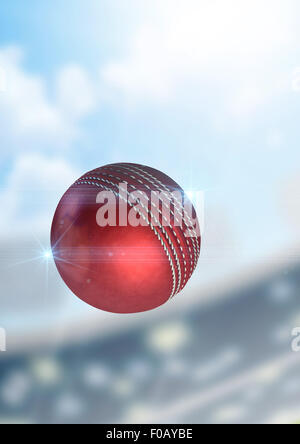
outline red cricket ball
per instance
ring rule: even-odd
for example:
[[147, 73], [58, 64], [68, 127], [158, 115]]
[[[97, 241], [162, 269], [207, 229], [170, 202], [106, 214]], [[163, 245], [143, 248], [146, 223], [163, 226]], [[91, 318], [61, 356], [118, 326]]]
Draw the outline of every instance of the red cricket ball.
[[163, 304], [184, 288], [196, 267], [199, 258], [201, 241], [199, 224], [195, 210], [181, 188], [173, 180], [163, 173], [150, 167], [127, 163], [119, 163], [101, 167], [85, 174], [70, 187], [61, 199], [54, 216], [51, 232], [51, 243], [54, 259], [59, 272], [66, 285], [82, 300], [96, 308], [115, 313], [136, 313], [153, 309]]

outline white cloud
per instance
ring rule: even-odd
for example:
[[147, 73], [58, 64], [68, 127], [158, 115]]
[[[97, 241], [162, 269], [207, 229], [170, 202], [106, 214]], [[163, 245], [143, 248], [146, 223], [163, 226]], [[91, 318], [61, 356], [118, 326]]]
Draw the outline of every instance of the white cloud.
[[278, 150], [282, 149], [282, 148], [284, 144], [284, 135], [282, 131], [277, 128], [271, 128], [267, 133], [266, 140], [268, 148], [275, 151]]
[[92, 81], [84, 69], [76, 65], [64, 66], [56, 75], [52, 85], [48, 85], [44, 77], [33, 75], [24, 68], [24, 55], [21, 49], [16, 47], [0, 48], [0, 74], [2, 74], [2, 89], [0, 95], [1, 141], [0, 151], [2, 159], [9, 158], [13, 165], [6, 178], [1, 177], [0, 204], [3, 210], [0, 222], [0, 237], [25, 233], [29, 230], [42, 233], [49, 229], [55, 208], [61, 196], [79, 175], [69, 162], [65, 160], [66, 153], [61, 152], [63, 148], [69, 148], [81, 134], [80, 120], [93, 111], [97, 104], [97, 98]]
[[[23, 66], [24, 55], [21, 49], [16, 47], [0, 49], [0, 62], [1, 72], [5, 77], [5, 86], [0, 95], [0, 114], [2, 123], [1, 142], [1, 153], [11, 153], [15, 151], [34, 150], [40, 151], [45, 150], [57, 151], [61, 148], [69, 146], [80, 133], [79, 120], [92, 110], [92, 87], [85, 72], [79, 67], [65, 67], [57, 76], [57, 92], [53, 94], [56, 100], [51, 100], [45, 79], [27, 72]], [[70, 95], [73, 89], [73, 97]]]
[[[291, 27], [292, 14], [290, 8], [291, 2], [287, 2], [266, 0], [262, 2], [258, 0], [227, 0], [217, 0], [213, 2], [194, 0], [167, 0], [163, 2], [154, 0], [152, 9], [156, 9], [156, 18], [140, 27], [132, 38], [127, 51], [119, 60], [113, 60], [101, 70], [101, 76], [111, 90], [111, 94], [123, 99], [126, 104], [148, 101], [155, 102], [174, 98], [182, 85], [196, 87], [204, 92], [209, 85], [213, 94], [218, 94], [220, 84], [225, 92], [229, 86], [237, 86], [236, 95], [241, 95], [236, 100], [234, 113], [242, 114], [260, 105], [264, 99], [259, 88], [263, 89], [266, 83], [265, 74], [260, 71], [263, 62], [266, 73], [267, 55], [272, 64], [291, 41], [292, 32]], [[248, 96], [253, 88], [253, 74], [262, 85], [255, 85], [256, 90], [253, 99], [248, 100]], [[245, 88], [245, 92], [239, 93], [241, 88]]]
[[228, 104], [228, 109], [232, 115], [237, 116], [241, 116], [248, 115], [255, 111], [257, 108], [265, 103], [265, 97], [264, 92], [259, 90], [256, 86], [249, 86], [244, 87], [237, 91], [232, 95], [230, 100], [228, 100], [229, 106]]
[[3, 209], [0, 222], [0, 238], [6, 237], [11, 234], [14, 235], [25, 233], [30, 230], [36, 233], [44, 233], [45, 229], [49, 230], [53, 215], [57, 204], [62, 195], [80, 174], [63, 159], [51, 158], [45, 157], [39, 154], [22, 154], [17, 159], [0, 193], [0, 206]]
[[70, 65], [63, 68], [58, 75], [57, 82], [57, 99], [60, 110], [64, 112], [72, 118], [79, 118], [84, 116], [94, 110], [97, 103], [97, 97], [91, 81], [88, 75], [80, 66], [74, 65]]
[[123, 60], [109, 63], [102, 71], [102, 77], [106, 83], [116, 89], [117, 94], [123, 93], [125, 98], [128, 103], [144, 98], [161, 101], [166, 99], [170, 96], [172, 79], [170, 79], [169, 70], [170, 66], [167, 56], [160, 47], [160, 43], [162, 36], [154, 29], [147, 27], [140, 30], [135, 37], [127, 58]]
[[300, 178], [299, 171], [293, 175], [290, 175], [287, 180], [283, 184], [282, 182], [278, 185], [280, 186], [279, 199], [279, 207], [283, 215], [283, 220], [288, 223], [288, 228], [291, 229], [290, 233], [296, 234], [297, 242], [299, 238], [300, 218]]

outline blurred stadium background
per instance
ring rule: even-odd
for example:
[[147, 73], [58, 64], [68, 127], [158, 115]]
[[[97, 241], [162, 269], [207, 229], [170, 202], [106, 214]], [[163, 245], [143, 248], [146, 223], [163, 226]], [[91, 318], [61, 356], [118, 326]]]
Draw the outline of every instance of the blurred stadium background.
[[[157, 0], [142, 2], [138, 0], [69, 0], [48, 2], [15, 0], [0, 3], [0, 206], [0, 325], [7, 333], [7, 352], [0, 352], [0, 423], [297, 423], [300, 418], [300, 354], [291, 351], [292, 330], [300, 325], [300, 264], [299, 133], [300, 91], [299, 2], [295, 0], [209, 0]], [[49, 252], [49, 231], [54, 210], [62, 193], [81, 174], [98, 166], [117, 161], [144, 163], [162, 170], [175, 179], [189, 194], [205, 191], [205, 226], [201, 258], [198, 269], [187, 288], [170, 303], [152, 312], [129, 316], [118, 316], [94, 310], [75, 298], [66, 288], [58, 275]]]
[[[300, 281], [300, 265], [292, 258], [287, 264], [272, 264], [263, 270], [255, 269], [245, 275], [205, 290], [200, 288], [185, 306], [176, 300], [172, 306], [124, 320], [118, 316], [98, 317], [71, 323], [68, 327], [63, 320], [47, 330], [42, 328], [26, 337], [17, 337], [15, 343], [8, 339], [8, 352], [0, 354], [0, 417], [2, 422], [47, 423], [281, 423], [298, 422], [300, 409], [300, 380], [299, 373], [300, 355], [291, 350], [292, 329], [300, 323], [300, 310], [298, 292]], [[201, 296], [206, 293], [210, 300], [201, 304]], [[59, 295], [59, 289], [52, 288], [50, 294]], [[35, 303], [32, 310], [38, 310]]]

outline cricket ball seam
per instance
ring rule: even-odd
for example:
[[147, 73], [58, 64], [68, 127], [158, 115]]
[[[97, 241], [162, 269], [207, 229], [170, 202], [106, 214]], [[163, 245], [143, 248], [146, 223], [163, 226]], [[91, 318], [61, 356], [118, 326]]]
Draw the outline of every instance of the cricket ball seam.
[[[178, 244], [183, 259], [184, 265], [183, 267], [184, 271], [184, 276], [183, 280], [180, 285], [179, 290], [183, 289], [192, 273], [192, 268], [190, 267], [189, 277], [187, 277], [187, 264], [184, 252], [182, 247], [181, 242], [172, 224], [169, 228], [170, 228]], [[146, 183], [138, 179], [134, 176], [130, 175], [126, 172], [121, 171], [116, 169], [113, 171], [119, 172], [126, 175], [145, 186], [149, 191], [153, 191]], [[124, 181], [125, 180], [117, 176], [113, 176], [102, 171], [102, 168], [96, 171], [102, 175], [107, 177], [111, 177], [120, 181]], [[164, 220], [168, 223], [168, 221], [159, 208], [152, 202], [152, 204], [158, 211]], [[99, 177], [84, 177], [83, 180], [99, 180]], [[136, 188], [133, 184], [129, 184], [125, 181], [126, 184], [130, 186], [133, 190], [142, 192]], [[193, 260], [190, 248], [188, 244], [190, 255], [191, 263]], [[176, 217], [174, 213], [170, 210], [174, 218], [179, 222], [180, 222]], [[180, 264], [177, 259], [177, 265], [181, 270]], [[171, 243], [171, 247], [173, 250], [173, 243]], [[147, 195], [147, 199], [149, 202], [149, 198]], [[180, 278], [181, 281], [181, 275]], [[152, 217], [152, 212], [151, 215]]]
[[[179, 259], [177, 253], [171, 240], [168, 234], [160, 222], [150, 210], [144, 206], [142, 202], [139, 203], [142, 207], [150, 217], [154, 219], [158, 225], [169, 244], [171, 249], [172, 249], [175, 259], [177, 267], [178, 277], [178, 281], [175, 294], [176, 293], [177, 293], [181, 290], [182, 286], [182, 280], [181, 269]], [[118, 185], [106, 179], [99, 177], [84, 177], [80, 180], [98, 180], [110, 185], [117, 187]], [[118, 192], [116, 196], [121, 197]], [[127, 192], [127, 196], [129, 196], [128, 190]], [[117, 177], [116, 178], [117, 180], [121, 179]], [[175, 235], [176, 237], [176, 235], [173, 230], [172, 230]], [[131, 185], [129, 184], [126, 182], [127, 185]], [[170, 298], [172, 297], [171, 295]]]
[[[170, 190], [161, 182], [156, 178], [149, 173], [143, 170], [139, 169], [136, 171], [129, 167], [122, 164], [118, 164], [123, 170], [127, 170], [130, 172], [138, 175], [152, 185], [154, 185], [159, 191], [160, 189], [159, 184], [164, 187], [166, 191], [170, 192]], [[189, 279], [196, 267], [199, 255], [198, 250], [198, 243], [196, 242], [197, 252], [195, 249], [195, 245], [193, 236], [191, 237], [187, 237], [184, 231], [181, 230], [186, 240], [187, 245], [190, 253], [190, 258], [192, 263], [192, 267], [190, 267]], [[156, 183], [152, 180], [143, 175], [140, 171], [150, 176], [159, 183]], [[190, 239], [193, 247], [194, 255], [194, 259], [192, 256], [190, 246]], [[138, 181], [149, 189], [152, 190], [144, 181]], [[182, 207], [185, 215], [189, 220], [193, 224], [188, 215], [185, 211], [184, 207]], [[166, 198], [171, 202], [169, 195], [162, 191]], [[193, 230], [191, 230], [193, 235], [197, 238], [196, 232]], [[128, 174], [132, 178], [135, 180], [139, 180], [137, 178]], [[179, 211], [180, 209], [174, 204], [176, 210]], [[175, 198], [176, 202], [181, 205], [179, 201]], [[103, 168], [113, 169], [109, 166]], [[116, 170], [123, 174], [125, 173], [122, 171]], [[173, 217], [175, 217], [174, 213], [171, 211]], [[165, 204], [163, 201], [163, 205]]]
[[[187, 283], [189, 278], [188, 277], [187, 276], [187, 264], [184, 252], [180, 241], [175, 230], [174, 229], [171, 224], [171, 226], [169, 226], [177, 242], [182, 255], [182, 256], [184, 264], [183, 270], [184, 268], [184, 276], [182, 284], [181, 282], [180, 290], [182, 290]], [[153, 191], [147, 184], [136, 177], [131, 175], [125, 171], [116, 170], [116, 171], [126, 175], [138, 182], [142, 185], [146, 187], [150, 192]], [[151, 204], [157, 209], [159, 213], [166, 222], [168, 223], [168, 222], [167, 218], [163, 215], [162, 211], [152, 202]], [[180, 222], [170, 208], [171, 215], [175, 218], [178, 223]], [[193, 262], [193, 260], [190, 247], [188, 245], [190, 256], [191, 261]], [[137, 189], [133, 186], [135, 185], [128, 184], [134, 189]], [[101, 171], [102, 176], [107, 174]], [[191, 276], [192, 270], [190, 270], [190, 272], [189, 277]], [[163, 205], [165, 205], [166, 204], [162, 201]], [[108, 169], [110, 168], [108, 167], [104, 167]], [[106, 176], [110, 176], [112, 175], [108, 175]]]
[[[169, 261], [171, 268], [173, 283], [171, 294], [169, 298], [170, 299], [175, 295], [176, 279], [176, 274], [172, 258], [165, 243], [153, 225], [148, 220], [144, 215], [137, 210], [135, 206], [129, 203], [130, 206], [135, 209], [142, 218], [147, 222], [151, 229], [155, 234], [163, 248], [169, 260]], [[99, 188], [102, 188], [108, 191], [111, 191], [117, 196], [126, 202], [127, 201], [121, 197], [118, 193], [112, 190], [104, 185], [93, 182], [92, 182], [81, 180], [74, 182], [74, 185], [88, 184], [89, 185], [95, 186]]]
[[[119, 164], [120, 167], [143, 178], [143, 181], [130, 174], [123, 171], [117, 170], [123, 174], [127, 174], [132, 179], [136, 180], [144, 186], [151, 191], [161, 191], [157, 184], [139, 172], [134, 170], [127, 166], [126, 167], [122, 164]], [[185, 236], [184, 230], [180, 229], [186, 239], [186, 243], [188, 248], [191, 262], [193, 266], [190, 266], [190, 270], [188, 278], [182, 287], [183, 288], [192, 274], [195, 269], [196, 253], [194, 246], [193, 240], [192, 240], [194, 252], [194, 259], [190, 247], [190, 238]], [[153, 190], [146, 184], [145, 179], [150, 185], [154, 185], [158, 190]], [[173, 212], [170, 207], [170, 211], [175, 220], [180, 224], [180, 222]], [[162, 191], [162, 192], [169, 202], [171, 202], [169, 195]], [[184, 261], [186, 265], [184, 253], [180, 241], [179, 244], [180, 248], [184, 257]], [[180, 210], [174, 203], [176, 211]], [[162, 199], [162, 204], [167, 208], [165, 203]], [[111, 169], [110, 165], [103, 168]], [[173, 231], [175, 237], [178, 238], [177, 234]], [[146, 173], [143, 169], [142, 171]], [[179, 203], [177, 199], [177, 203]]]
[[[128, 167], [127, 164], [119, 164], [119, 166], [130, 171], [134, 172], [139, 171], [148, 176], [157, 182], [157, 184], [156, 184], [152, 182], [148, 179], [150, 183], [152, 183], [157, 186], [159, 185], [163, 187], [166, 191], [170, 192], [170, 189], [162, 182], [157, 178], [147, 171], [142, 169], [139, 167], [135, 165], [130, 165], [132, 166]], [[200, 254], [200, 248], [199, 243], [197, 239], [197, 232], [196, 234], [194, 227], [191, 231], [194, 235], [196, 239], [196, 244], [197, 252], [196, 256], [197, 260], [195, 261], [197, 266], [197, 261]], [[188, 214], [183, 207], [183, 209], [185, 216], [190, 223], [193, 228], [193, 224]], [[174, 200], [180, 205], [181, 204], [179, 203], [175, 196]]]

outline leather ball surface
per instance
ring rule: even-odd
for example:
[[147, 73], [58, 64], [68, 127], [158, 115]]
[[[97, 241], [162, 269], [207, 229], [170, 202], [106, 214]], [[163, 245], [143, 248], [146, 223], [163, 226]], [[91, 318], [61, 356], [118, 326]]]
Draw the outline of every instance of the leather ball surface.
[[[194, 221], [199, 223], [194, 209], [181, 188], [173, 180], [163, 173], [155, 169], [137, 164], [120, 163], [101, 167], [87, 173], [80, 178], [69, 188], [60, 201], [54, 216], [51, 232], [51, 242], [54, 260], [61, 277], [72, 292], [83, 301], [99, 309], [115, 313], [136, 313], [153, 309], [165, 303], [184, 288], [196, 267], [199, 258], [201, 241], [199, 230], [195, 228]], [[110, 224], [105, 224], [105, 217], [111, 217]], [[184, 204], [193, 211], [185, 210]], [[169, 197], [175, 192], [175, 199]], [[179, 214], [183, 215], [181, 222]]]

